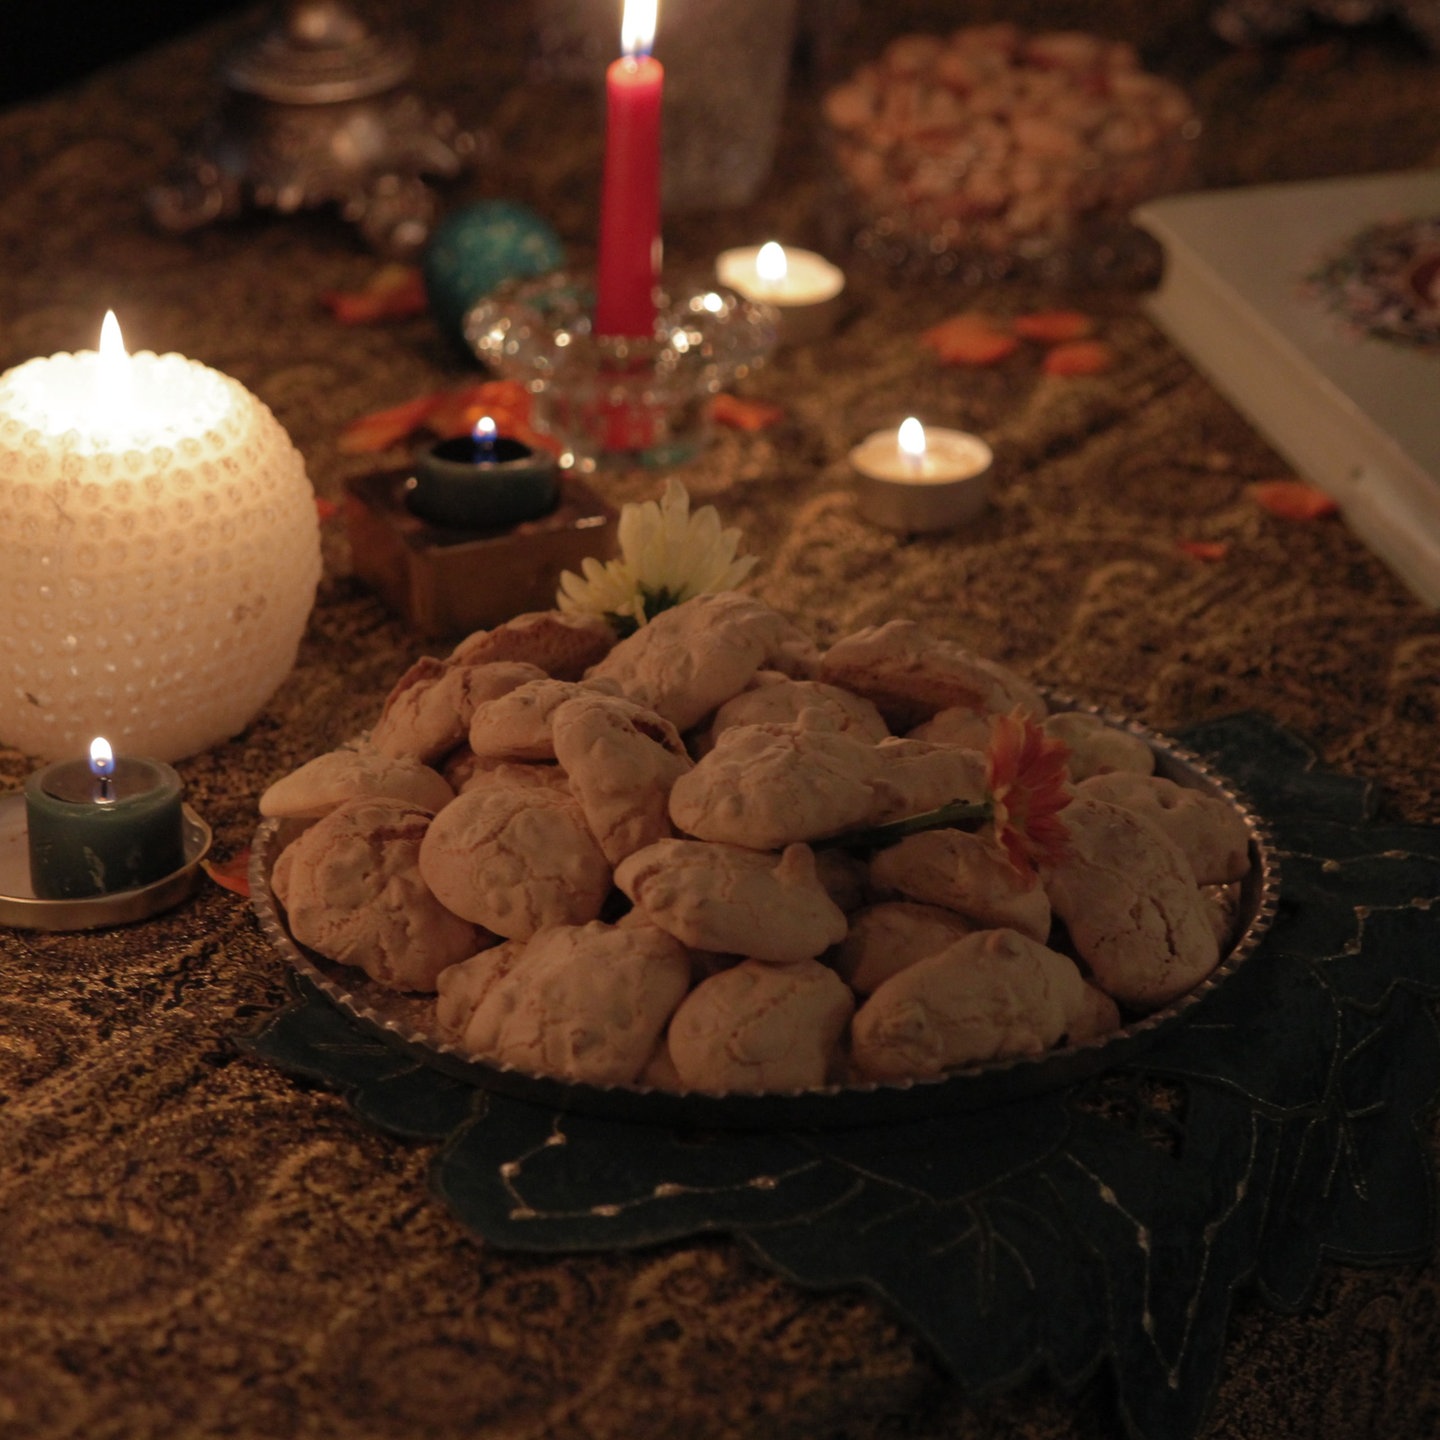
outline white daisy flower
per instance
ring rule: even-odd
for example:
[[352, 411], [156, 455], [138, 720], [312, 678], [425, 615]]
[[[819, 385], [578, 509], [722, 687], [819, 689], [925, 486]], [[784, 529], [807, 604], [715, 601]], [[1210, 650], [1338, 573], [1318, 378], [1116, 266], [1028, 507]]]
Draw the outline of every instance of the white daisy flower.
[[660, 611], [697, 595], [732, 589], [744, 579], [756, 562], [756, 556], [735, 557], [741, 536], [738, 528], [723, 529], [715, 506], [705, 506], [691, 515], [689, 497], [683, 485], [671, 477], [659, 502], [628, 503], [622, 507], [617, 532], [621, 556], [602, 565], [591, 556], [582, 562], [583, 577], [567, 571], [561, 575], [557, 604], [564, 613], [601, 615], [627, 634]]

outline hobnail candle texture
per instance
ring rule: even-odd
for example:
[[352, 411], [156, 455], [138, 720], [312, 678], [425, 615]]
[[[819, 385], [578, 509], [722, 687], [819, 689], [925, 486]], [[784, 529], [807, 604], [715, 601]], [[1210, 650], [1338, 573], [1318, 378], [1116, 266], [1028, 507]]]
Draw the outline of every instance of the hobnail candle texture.
[[85, 352], [28, 361], [0, 377], [0, 741], [31, 755], [53, 758], [82, 754], [95, 735], [107, 736], [118, 752], [178, 760], [234, 735], [257, 714], [292, 667], [320, 574], [318, 518], [303, 459], [268, 408], [237, 381], [182, 356], [141, 353], [129, 357], [120, 391], [101, 382], [101, 356]]

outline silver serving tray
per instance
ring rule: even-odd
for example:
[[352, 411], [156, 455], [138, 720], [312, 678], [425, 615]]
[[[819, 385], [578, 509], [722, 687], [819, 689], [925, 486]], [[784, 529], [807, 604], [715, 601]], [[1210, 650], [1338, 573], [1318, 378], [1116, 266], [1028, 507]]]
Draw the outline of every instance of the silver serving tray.
[[1155, 754], [1157, 775], [1225, 799], [1243, 819], [1250, 837], [1251, 872], [1236, 885], [1234, 939], [1218, 965], [1200, 984], [1168, 1006], [1095, 1040], [904, 1082], [834, 1085], [805, 1091], [726, 1095], [573, 1082], [474, 1059], [443, 1038], [436, 1029], [433, 996], [399, 994], [374, 983], [363, 971], [331, 961], [298, 944], [290, 934], [270, 883], [274, 861], [309, 822], [266, 820], [257, 829], [250, 865], [252, 904], [265, 934], [285, 961], [351, 1017], [418, 1062], [475, 1086], [550, 1107], [624, 1120], [703, 1129], [773, 1129], [854, 1127], [982, 1108], [1065, 1086], [1128, 1059], [1220, 986], [1255, 952], [1274, 918], [1280, 874], [1264, 824], [1233, 786], [1197, 755], [1139, 723], [1052, 695], [1051, 710], [1084, 710], [1146, 741]]

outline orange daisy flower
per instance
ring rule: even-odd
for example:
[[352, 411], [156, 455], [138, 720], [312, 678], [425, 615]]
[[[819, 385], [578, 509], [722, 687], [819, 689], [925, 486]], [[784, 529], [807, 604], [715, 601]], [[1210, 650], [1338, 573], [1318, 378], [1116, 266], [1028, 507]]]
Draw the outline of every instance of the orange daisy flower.
[[904, 837], [933, 829], [958, 828], [972, 833], [992, 825], [995, 839], [1013, 865], [1024, 874], [1033, 877], [1037, 863], [1053, 863], [1064, 857], [1070, 834], [1059, 814], [1070, 801], [1067, 767], [1070, 747], [1051, 737], [1033, 720], [1018, 709], [1010, 714], [993, 716], [986, 760], [986, 798], [953, 801], [936, 809], [812, 843], [816, 849], [839, 847], [858, 852], [873, 851], [896, 843]]
[[1051, 737], [1033, 720], [1018, 710], [993, 717], [986, 763], [987, 783], [996, 837], [1015, 867], [1029, 872], [1037, 862], [1054, 862], [1064, 855], [1069, 839], [1068, 829], [1058, 813], [1070, 802], [1066, 766], [1070, 749], [1062, 742]]

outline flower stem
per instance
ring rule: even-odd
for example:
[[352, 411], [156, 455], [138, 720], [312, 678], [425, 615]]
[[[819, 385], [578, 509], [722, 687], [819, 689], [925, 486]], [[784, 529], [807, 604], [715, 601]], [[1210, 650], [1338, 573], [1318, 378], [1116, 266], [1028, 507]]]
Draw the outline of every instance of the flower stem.
[[811, 843], [815, 850], [834, 848], [857, 851], [883, 849], [908, 836], [933, 829], [950, 828], [974, 831], [993, 817], [993, 803], [989, 799], [981, 801], [953, 801], [935, 809], [862, 830], [848, 832]]

